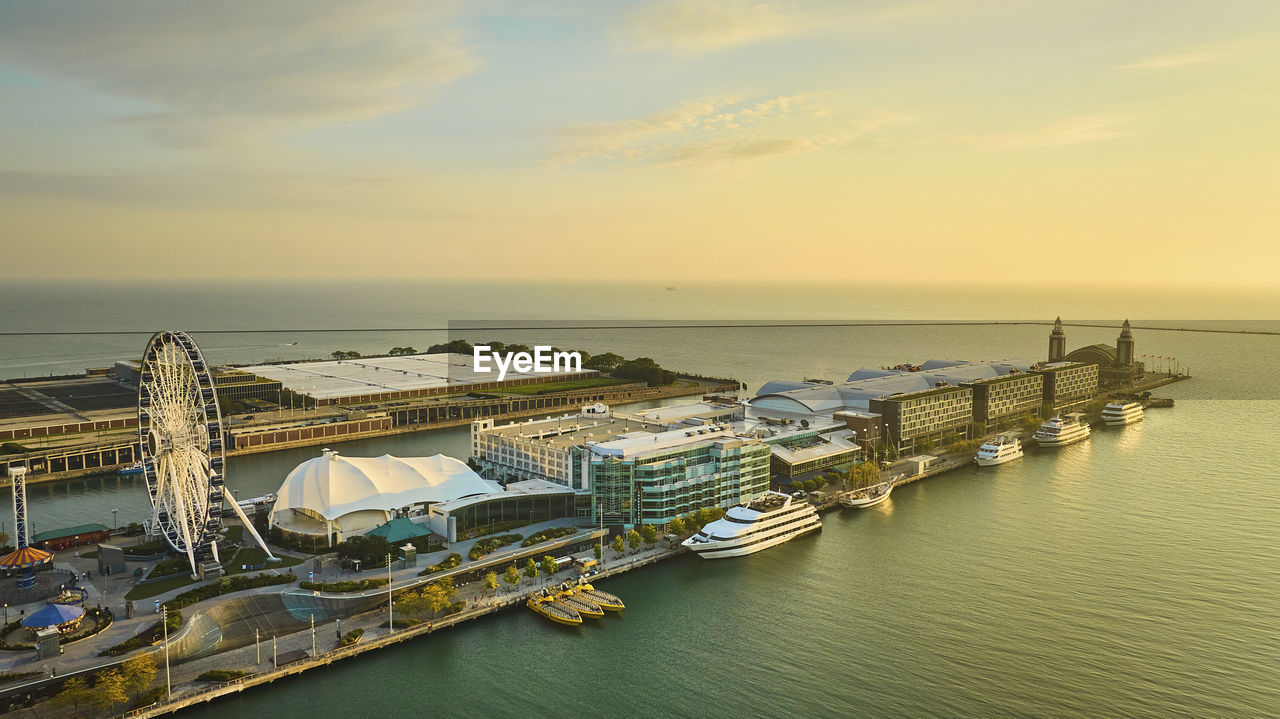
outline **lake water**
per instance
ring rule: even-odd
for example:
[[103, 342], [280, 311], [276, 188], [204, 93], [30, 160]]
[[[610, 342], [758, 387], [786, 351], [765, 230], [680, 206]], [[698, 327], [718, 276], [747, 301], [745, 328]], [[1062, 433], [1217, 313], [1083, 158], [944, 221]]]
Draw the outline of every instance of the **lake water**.
[[[825, 515], [823, 532], [749, 557], [716, 562], [683, 557], [608, 582], [629, 605], [623, 616], [566, 631], [523, 611], [495, 617], [190, 712], [192, 716], [260, 715], [487, 716], [601, 715], [720, 717], [767, 716], [1274, 716], [1280, 713], [1280, 561], [1275, 438], [1280, 432], [1280, 337], [1139, 331], [1137, 353], [1176, 357], [1195, 379], [1157, 391], [1178, 401], [1131, 428], [1099, 430], [1091, 440], [997, 468], [961, 470], [901, 488], [879, 509]], [[0, 331], [118, 329], [144, 335], [0, 337], [0, 375], [60, 373], [139, 354], [149, 332], [162, 326], [195, 329], [440, 327], [452, 320], [672, 319], [763, 320], [886, 319], [1130, 319], [1174, 326], [1278, 328], [1275, 298], [1160, 296], [1011, 297], [981, 292], [872, 293], [838, 288], [622, 288], [471, 285], [201, 287], [175, 298], [153, 289], [100, 287], [97, 302], [83, 288], [42, 295], [48, 288], [0, 292], [11, 312], [0, 320]], [[841, 379], [855, 368], [934, 358], [1041, 358], [1047, 349], [1047, 327], [895, 327], [515, 331], [478, 336], [653, 357], [665, 366], [740, 378], [752, 387], [776, 377]], [[213, 361], [259, 361], [443, 341], [445, 332], [196, 335]], [[123, 522], [147, 513], [142, 483], [109, 477], [31, 487], [31, 514], [40, 528], [108, 520], [116, 507]], [[246, 497], [273, 491], [292, 467], [319, 450], [312, 448], [229, 459], [228, 483]], [[466, 430], [443, 431], [341, 444], [346, 454], [467, 454]], [[1116, 329], [1068, 328], [1068, 347], [1115, 341]]]

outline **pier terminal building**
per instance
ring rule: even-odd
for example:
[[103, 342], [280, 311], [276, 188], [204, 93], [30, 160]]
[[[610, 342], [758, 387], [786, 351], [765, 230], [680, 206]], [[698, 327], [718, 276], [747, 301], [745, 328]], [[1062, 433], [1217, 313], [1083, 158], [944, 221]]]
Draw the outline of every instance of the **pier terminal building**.
[[603, 405], [587, 406], [580, 414], [499, 425], [489, 419], [472, 422], [472, 456], [486, 478], [503, 482], [534, 478], [570, 488], [577, 494], [577, 516], [622, 525], [662, 523], [705, 506], [730, 507], [765, 494], [773, 479], [793, 477], [833, 467], [851, 465], [861, 452], [852, 431], [841, 420], [804, 413], [758, 412], [734, 399], [710, 397], [701, 402], [653, 409], [635, 414], [616, 413]]

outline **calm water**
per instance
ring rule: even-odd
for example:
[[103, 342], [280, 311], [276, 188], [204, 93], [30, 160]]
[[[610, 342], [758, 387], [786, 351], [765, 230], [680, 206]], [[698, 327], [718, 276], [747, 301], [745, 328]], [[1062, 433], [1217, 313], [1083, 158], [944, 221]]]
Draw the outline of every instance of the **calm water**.
[[[1160, 392], [1179, 399], [1176, 409], [1150, 411], [1146, 422], [1121, 430], [1101, 430], [1088, 442], [993, 469], [964, 470], [901, 488], [879, 509], [826, 515], [823, 533], [743, 559], [713, 562], [682, 558], [608, 583], [629, 604], [624, 616], [566, 631], [521, 611], [491, 619], [191, 712], [192, 716], [262, 715], [513, 716], [625, 714], [639, 716], [1280, 716], [1280, 551], [1274, 439], [1280, 432], [1280, 337], [1137, 332], [1138, 352], [1178, 357], [1197, 378]], [[772, 377], [822, 376], [837, 379], [858, 366], [938, 357], [1040, 357], [1046, 349], [1044, 327], [950, 328], [896, 327], [780, 330], [747, 329], [546, 333], [556, 344], [654, 357], [665, 365], [737, 376], [753, 386]], [[141, 485], [111, 478], [32, 488], [32, 514], [42, 527], [109, 520], [111, 507], [139, 517], [147, 506]], [[282, 312], [235, 320], [204, 306], [131, 309], [129, 293], [110, 294], [123, 304], [93, 311], [107, 326], [278, 327], [304, 316], [299, 298], [280, 296]], [[313, 357], [339, 347], [369, 351], [407, 342], [402, 337], [353, 335], [337, 338], [262, 337], [237, 345], [226, 334], [198, 338], [216, 359], [254, 361], [298, 350], [288, 342], [314, 341]], [[59, 360], [60, 347], [72, 346], [86, 360], [136, 354], [141, 338], [0, 338], [0, 367]], [[521, 317], [555, 317], [557, 295], [474, 287], [455, 317], [501, 318], [504, 306], [522, 307]], [[286, 472], [315, 449], [230, 459], [228, 481], [244, 496], [274, 490]], [[467, 453], [466, 431], [458, 430], [343, 444], [350, 454]], [[733, 312], [691, 313], [696, 317], [767, 319], [877, 316], [860, 312], [806, 313], [742, 292], [717, 298]], [[398, 325], [406, 306], [366, 300], [340, 305], [335, 325]], [[593, 313], [565, 312], [565, 317], [673, 317], [671, 306], [638, 312], [629, 297], [592, 300]], [[949, 303], [980, 317], [1011, 317], [997, 299], [973, 295]], [[1125, 307], [1107, 311], [1083, 302], [1043, 314], [1143, 317]], [[1068, 346], [1114, 341], [1115, 331], [1072, 329]], [[1233, 313], [1184, 315], [1191, 318], [1277, 316], [1240, 307]], [[441, 297], [426, 319], [451, 318]], [[25, 315], [3, 319], [8, 327], [36, 321]]]

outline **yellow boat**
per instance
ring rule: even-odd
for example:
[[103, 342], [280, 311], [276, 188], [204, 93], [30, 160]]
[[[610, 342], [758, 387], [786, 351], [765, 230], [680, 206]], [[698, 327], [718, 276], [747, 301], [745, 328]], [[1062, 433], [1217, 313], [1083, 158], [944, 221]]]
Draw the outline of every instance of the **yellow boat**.
[[568, 606], [585, 618], [600, 618], [604, 616], [604, 611], [601, 605], [584, 596], [579, 595], [570, 587], [565, 586], [556, 596], [556, 600]]
[[581, 616], [577, 611], [552, 597], [539, 595], [529, 597], [525, 605], [536, 613], [556, 623], [571, 626], [581, 625], [583, 621]]
[[605, 610], [614, 611], [620, 611], [625, 608], [625, 604], [616, 596], [602, 590], [595, 589], [591, 584], [584, 583], [577, 586], [575, 590], [579, 595], [597, 604]]

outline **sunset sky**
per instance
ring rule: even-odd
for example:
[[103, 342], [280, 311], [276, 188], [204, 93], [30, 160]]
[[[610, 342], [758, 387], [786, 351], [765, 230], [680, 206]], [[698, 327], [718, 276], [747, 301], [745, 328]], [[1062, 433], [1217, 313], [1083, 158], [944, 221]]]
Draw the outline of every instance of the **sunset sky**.
[[1110, 281], [1120, 269], [1140, 283], [1280, 286], [1280, 2], [957, 0], [810, 2], [653, 1], [532, 3], [395, 1], [44, 2], [0, 4], [0, 264], [6, 276], [418, 277], [559, 279], [598, 276], [665, 282], [710, 275], [748, 279], [1007, 282]]

